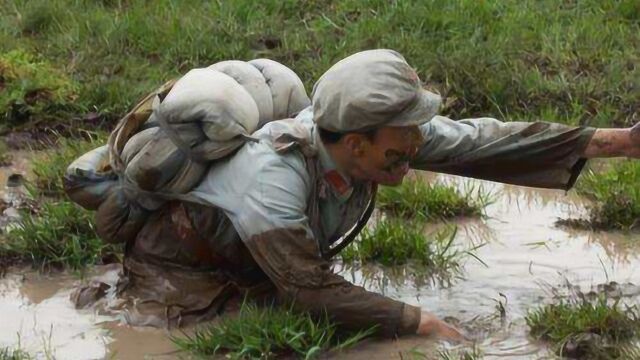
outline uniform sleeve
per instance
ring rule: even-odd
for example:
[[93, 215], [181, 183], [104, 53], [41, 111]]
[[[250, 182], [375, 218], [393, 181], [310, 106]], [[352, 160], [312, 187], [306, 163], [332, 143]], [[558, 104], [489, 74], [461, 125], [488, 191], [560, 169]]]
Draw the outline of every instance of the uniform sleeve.
[[250, 189], [244, 194], [242, 203], [237, 206], [243, 211], [228, 214], [254, 259], [275, 285], [281, 297], [291, 301], [299, 309], [318, 313], [326, 310], [327, 314], [344, 327], [355, 329], [365, 329], [376, 325], [380, 334], [391, 336], [398, 334], [415, 333], [420, 319], [420, 309], [369, 291], [354, 285], [333, 273], [330, 263], [322, 259], [318, 246], [306, 217], [306, 205], [311, 186], [305, 169], [283, 161], [276, 160], [260, 166]]
[[480, 118], [455, 121], [439, 115], [420, 127], [426, 141], [412, 164], [412, 168], [445, 173], [518, 185], [567, 190], [572, 187], [586, 162], [582, 155], [596, 129], [588, 127], [577, 127], [545, 122], [503, 122], [490, 118]]

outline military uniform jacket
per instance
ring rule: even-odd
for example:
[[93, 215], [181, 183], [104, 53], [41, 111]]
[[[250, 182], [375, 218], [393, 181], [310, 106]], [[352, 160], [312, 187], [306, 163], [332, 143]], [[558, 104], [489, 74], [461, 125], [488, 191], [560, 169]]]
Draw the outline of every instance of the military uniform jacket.
[[[247, 143], [233, 155], [212, 165], [204, 179], [189, 195], [198, 204], [181, 204], [178, 211], [164, 209], [150, 219], [129, 249], [128, 254], [137, 263], [173, 264], [182, 269], [205, 269], [212, 266], [224, 267], [231, 277], [261, 279], [273, 284], [279, 296], [294, 301], [299, 308], [312, 311], [325, 311], [343, 326], [359, 329], [377, 326], [381, 334], [390, 335], [416, 332], [420, 317], [420, 309], [353, 285], [332, 271], [331, 262], [322, 255], [334, 242], [350, 230], [362, 215], [375, 190], [375, 184], [353, 182], [338, 170], [319, 139], [312, 117], [312, 111], [309, 107], [295, 118], [271, 122], [252, 135], [260, 141]], [[586, 161], [581, 156], [595, 129], [547, 123], [503, 122], [488, 117], [456, 121], [438, 115], [420, 127], [425, 141], [411, 165], [413, 169], [434, 171], [527, 186], [568, 189], [572, 186]], [[197, 234], [198, 241], [182, 241], [176, 238], [192, 237]], [[180, 311], [186, 314], [190, 305], [181, 304]], [[199, 306], [211, 303], [210, 299], [198, 302]], [[207, 296], [219, 296], [220, 292], [210, 291]], [[193, 255], [205, 251], [205, 257]]]

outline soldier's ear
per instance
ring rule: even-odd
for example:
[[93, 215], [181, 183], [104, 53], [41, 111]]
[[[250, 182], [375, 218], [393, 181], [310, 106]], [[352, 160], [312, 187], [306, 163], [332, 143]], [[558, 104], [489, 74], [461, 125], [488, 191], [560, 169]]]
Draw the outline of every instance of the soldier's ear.
[[370, 143], [364, 135], [356, 133], [349, 133], [344, 135], [342, 139], [343, 145], [349, 152], [353, 157], [359, 157], [363, 156], [366, 152]]

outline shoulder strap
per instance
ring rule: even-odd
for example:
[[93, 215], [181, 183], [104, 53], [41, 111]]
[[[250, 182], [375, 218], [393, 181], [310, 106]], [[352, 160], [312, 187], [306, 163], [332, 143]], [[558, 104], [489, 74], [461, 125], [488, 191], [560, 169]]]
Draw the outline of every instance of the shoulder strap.
[[357, 236], [362, 230], [366, 225], [372, 214], [375, 208], [377, 189], [377, 185], [374, 185], [372, 189], [372, 194], [367, 207], [360, 218], [354, 226], [349, 232], [349, 233], [343, 236], [341, 242], [340, 240], [336, 241], [337, 244], [329, 249], [327, 252], [323, 253], [323, 258], [327, 260], [331, 259], [335, 256], [347, 246], [354, 241]]
[[124, 117], [120, 119], [114, 130], [110, 134], [108, 142], [111, 166], [116, 173], [120, 174], [124, 171], [125, 165], [120, 156], [127, 141], [138, 131], [140, 127], [150, 116], [152, 112], [152, 105], [155, 98], [159, 96], [162, 100], [169, 92], [178, 79], [172, 79], [167, 82], [157, 89], [149, 94], [144, 98], [128, 113]]

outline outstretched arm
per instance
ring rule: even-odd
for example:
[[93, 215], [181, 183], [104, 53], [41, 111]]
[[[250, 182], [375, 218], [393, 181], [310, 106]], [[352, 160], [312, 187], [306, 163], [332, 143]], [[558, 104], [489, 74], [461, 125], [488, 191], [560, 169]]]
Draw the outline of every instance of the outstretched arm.
[[562, 189], [569, 189], [574, 183], [587, 159], [586, 151], [597, 129], [587, 127], [577, 127], [545, 122], [503, 122], [490, 118], [471, 119], [455, 121], [439, 115], [420, 127], [425, 141], [411, 165], [415, 169], [426, 170], [526, 186]]

